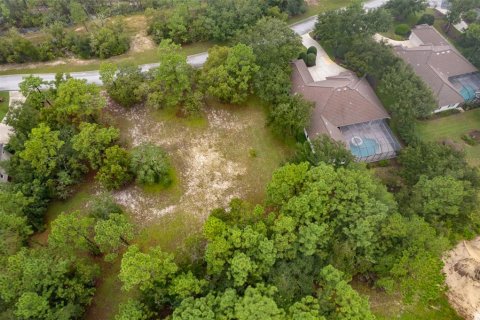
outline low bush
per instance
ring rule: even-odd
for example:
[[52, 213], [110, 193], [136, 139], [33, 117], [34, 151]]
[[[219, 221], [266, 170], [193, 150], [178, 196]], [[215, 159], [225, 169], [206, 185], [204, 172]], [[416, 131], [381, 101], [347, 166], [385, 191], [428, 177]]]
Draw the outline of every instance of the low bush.
[[480, 99], [475, 100], [466, 102], [462, 105], [462, 108], [466, 111], [476, 109], [476, 108], [480, 108]]
[[312, 46], [307, 49], [307, 54], [312, 53], [316, 55], [317, 55], [317, 48], [314, 46]]
[[83, 59], [87, 59], [93, 57], [92, 49], [90, 45], [90, 36], [86, 35], [77, 34], [73, 32], [67, 34], [66, 39], [67, 49], [76, 55]]
[[306, 52], [301, 52], [299, 55], [298, 59], [301, 59], [305, 61], [306, 64], [307, 54]]
[[478, 142], [468, 134], [463, 134], [461, 137], [462, 140], [467, 144], [471, 146], [474, 146], [478, 144]]
[[312, 53], [308, 53], [306, 59], [306, 63], [307, 67], [311, 67], [316, 65], [316, 55]]
[[424, 14], [423, 14], [418, 21], [417, 24], [418, 25], [424, 24], [433, 25], [435, 20], [435, 16], [431, 14], [426, 14], [428, 13]]
[[395, 34], [406, 37], [407, 36], [410, 34], [411, 30], [409, 25], [405, 24], [399, 24], [399, 25], [395, 27]]
[[468, 23], [472, 23], [476, 21], [478, 17], [478, 12], [472, 9], [468, 11], [462, 16], [464, 20]]
[[21, 36], [18, 32], [14, 30], [10, 30], [6, 35], [0, 38], [0, 63], [20, 63], [37, 61], [41, 60], [41, 56], [39, 51], [37, 47], [30, 41]]
[[130, 166], [132, 171], [136, 176], [136, 182], [142, 184], [160, 184], [163, 186], [168, 186], [173, 182], [170, 173], [171, 167], [170, 162], [166, 153], [163, 149], [153, 144], [147, 143], [134, 148], [132, 151], [131, 165]]
[[130, 45], [130, 41], [128, 37], [124, 34], [123, 29], [119, 25], [111, 27], [104, 27], [91, 34], [90, 44], [93, 55], [94, 55], [102, 59], [108, 58], [112, 56], [119, 55], [124, 53], [128, 50]]

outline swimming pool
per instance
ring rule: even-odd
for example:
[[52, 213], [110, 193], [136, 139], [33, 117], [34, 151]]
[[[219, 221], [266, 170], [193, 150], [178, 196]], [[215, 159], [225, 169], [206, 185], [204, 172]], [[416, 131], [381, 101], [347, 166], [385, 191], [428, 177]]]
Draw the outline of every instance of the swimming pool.
[[375, 139], [367, 138], [363, 138], [361, 144], [356, 145], [351, 141], [349, 142], [350, 146], [350, 149], [353, 155], [358, 158], [362, 158], [370, 156], [376, 154], [379, 148], [379, 144], [378, 143]]

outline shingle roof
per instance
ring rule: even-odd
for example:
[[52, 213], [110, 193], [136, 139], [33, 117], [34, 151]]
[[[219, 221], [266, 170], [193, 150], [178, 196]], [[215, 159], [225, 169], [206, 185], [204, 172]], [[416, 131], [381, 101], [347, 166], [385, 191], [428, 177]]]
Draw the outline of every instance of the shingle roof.
[[434, 27], [427, 24], [421, 24], [423, 25], [418, 25], [411, 31], [426, 45], [431, 45], [436, 46], [449, 45], [448, 41], [439, 33], [438, 33]]
[[292, 72], [293, 92], [302, 94], [306, 99], [315, 103], [315, 107], [312, 116], [311, 123], [306, 132], [312, 137], [322, 133], [330, 135], [333, 139], [342, 140], [342, 135], [338, 128], [348, 125], [382, 119], [389, 118], [388, 114], [377, 97], [365, 78], [358, 78], [353, 72], [344, 72], [337, 76], [333, 77], [329, 77], [323, 81], [313, 82], [308, 70], [303, 60], [298, 60], [293, 62], [294, 67]]
[[408, 48], [401, 46], [397, 46], [394, 48], [397, 54], [405, 61], [412, 66], [416, 74], [421, 77], [434, 93], [438, 101], [440, 107], [465, 101], [457, 88], [450, 82], [449, 78], [470, 73], [478, 72], [478, 70], [453, 47], [448, 42], [434, 27], [427, 25], [419, 25], [412, 30], [412, 34], [418, 37], [424, 44], [413, 48]]

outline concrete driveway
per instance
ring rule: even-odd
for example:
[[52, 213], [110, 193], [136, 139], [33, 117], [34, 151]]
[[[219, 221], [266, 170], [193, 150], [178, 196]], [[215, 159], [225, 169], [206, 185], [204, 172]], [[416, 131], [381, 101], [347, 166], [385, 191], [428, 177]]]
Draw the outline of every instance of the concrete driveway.
[[326, 79], [327, 77], [336, 76], [343, 72], [348, 70], [340, 66], [330, 59], [328, 55], [318, 42], [313, 39], [309, 34], [302, 35], [302, 41], [303, 45], [307, 48], [313, 46], [317, 48], [316, 66], [307, 68], [315, 81], [321, 81]]

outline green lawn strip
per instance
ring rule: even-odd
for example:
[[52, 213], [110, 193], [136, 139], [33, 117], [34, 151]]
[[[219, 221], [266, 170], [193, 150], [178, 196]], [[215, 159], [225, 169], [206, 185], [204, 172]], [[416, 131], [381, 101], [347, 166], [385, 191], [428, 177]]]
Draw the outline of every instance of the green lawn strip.
[[349, 5], [355, 2], [354, 0], [319, 0], [317, 4], [308, 6], [306, 12], [300, 15], [289, 18], [287, 22], [290, 24], [293, 24], [299, 22], [308, 18], [319, 14], [326, 11], [338, 9]]
[[76, 191], [74, 192], [72, 196], [65, 200], [55, 200], [50, 203], [45, 214], [45, 229], [43, 232], [35, 233], [31, 238], [31, 244], [46, 244], [51, 227], [52, 221], [62, 213], [68, 213], [72, 212], [76, 210], [81, 210], [85, 208], [88, 202], [91, 198], [93, 194], [94, 185], [92, 181], [88, 181], [83, 183], [76, 187]]
[[406, 24], [411, 28], [413, 28], [424, 13], [430, 13], [428, 10], [414, 14], [409, 15], [406, 20], [400, 21], [394, 19], [393, 23], [390, 29], [386, 32], [380, 34], [391, 39], [399, 41], [407, 40], [409, 36], [405, 37], [395, 34], [395, 30], [397, 26], [402, 24]]
[[471, 146], [465, 143], [461, 138], [461, 136], [473, 130], [480, 130], [480, 108], [462, 113], [461, 113], [426, 121], [419, 121], [418, 126], [419, 137], [427, 141], [439, 141], [447, 139], [450, 139], [460, 144], [465, 150], [469, 163], [476, 166], [480, 165], [480, 145]]
[[119, 305], [131, 298], [135, 297], [136, 293], [135, 291], [126, 292], [121, 289], [122, 284], [118, 276], [120, 270], [121, 260], [119, 259], [112, 263], [108, 263], [101, 260], [98, 261], [101, 271], [101, 276], [97, 279], [96, 286], [96, 290], [91, 303], [85, 314], [84, 319], [88, 320], [107, 319], [114, 319], [114, 317], [118, 312]]
[[352, 287], [362, 295], [368, 297], [372, 311], [376, 316], [378, 320], [392, 320], [396, 319], [405, 320], [461, 320], [455, 310], [450, 306], [446, 297], [442, 297], [439, 301], [434, 301], [427, 304], [418, 303], [408, 304], [403, 304], [400, 293], [388, 294], [382, 290], [374, 288], [364, 283], [354, 279], [351, 283]]
[[8, 111], [9, 105], [9, 92], [0, 92], [0, 121], [4, 118]]

